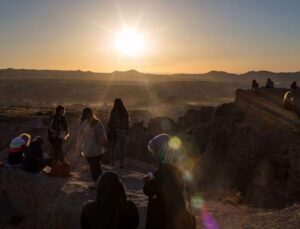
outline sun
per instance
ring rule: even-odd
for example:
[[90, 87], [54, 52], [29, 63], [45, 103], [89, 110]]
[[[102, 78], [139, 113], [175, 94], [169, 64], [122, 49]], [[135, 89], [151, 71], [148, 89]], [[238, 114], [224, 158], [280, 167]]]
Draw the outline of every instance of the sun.
[[137, 31], [137, 30], [132, 28], [126, 27], [127, 28], [123, 28], [119, 33], [118, 32], [116, 37], [115, 46], [119, 53], [125, 56], [131, 57], [135, 57], [139, 55], [143, 52], [144, 46], [144, 42], [142, 34]]

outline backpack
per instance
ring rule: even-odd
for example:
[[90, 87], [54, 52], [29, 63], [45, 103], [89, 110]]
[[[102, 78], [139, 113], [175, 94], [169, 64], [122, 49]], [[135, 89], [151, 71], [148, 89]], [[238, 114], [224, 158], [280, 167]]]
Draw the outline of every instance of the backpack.
[[50, 176], [61, 177], [69, 177], [71, 176], [70, 171], [70, 164], [66, 163], [66, 162], [54, 161], [52, 164], [52, 168], [50, 173], [49, 174]]

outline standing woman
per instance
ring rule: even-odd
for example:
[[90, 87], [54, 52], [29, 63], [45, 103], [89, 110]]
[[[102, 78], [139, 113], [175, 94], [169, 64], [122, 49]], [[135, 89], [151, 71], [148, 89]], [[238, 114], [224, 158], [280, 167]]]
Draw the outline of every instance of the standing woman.
[[[91, 189], [95, 189], [95, 185], [98, 179], [102, 175], [101, 160], [101, 155], [107, 151], [108, 146], [108, 142], [107, 138], [106, 131], [103, 124], [94, 114], [91, 108], [85, 108], [82, 112], [81, 123], [84, 127], [78, 130], [82, 130], [81, 136], [82, 148], [82, 155], [86, 158], [88, 163], [90, 167], [91, 175], [94, 182], [89, 188]], [[77, 137], [79, 137], [81, 133], [77, 133]]]
[[109, 134], [108, 133], [110, 142], [111, 140], [112, 146], [112, 165], [114, 165], [115, 156], [116, 148], [117, 144], [119, 144], [120, 150], [120, 168], [124, 167], [126, 144], [128, 134], [129, 124], [129, 117], [128, 112], [120, 98], [116, 98], [118, 99], [115, 99], [113, 108], [112, 108], [107, 126], [108, 126]]
[[51, 117], [48, 129], [48, 133], [49, 141], [51, 144], [53, 148], [54, 153], [53, 154], [53, 158], [54, 162], [59, 160], [62, 164], [64, 161], [64, 151], [62, 146], [64, 142], [69, 136], [69, 134], [67, 124], [65, 117], [65, 108], [60, 105], [56, 107], [56, 111], [54, 116], [52, 117]]

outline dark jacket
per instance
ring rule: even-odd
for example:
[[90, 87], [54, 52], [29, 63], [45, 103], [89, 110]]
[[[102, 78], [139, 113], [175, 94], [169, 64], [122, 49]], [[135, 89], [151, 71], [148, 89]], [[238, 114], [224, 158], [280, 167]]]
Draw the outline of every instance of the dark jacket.
[[29, 172], [38, 172], [44, 168], [45, 166], [43, 158], [43, 150], [42, 143], [38, 141], [33, 141], [30, 145], [28, 149], [25, 151], [24, 156], [23, 166], [24, 170], [28, 171]]
[[105, 215], [99, 215], [99, 213], [96, 201], [89, 201], [84, 207], [81, 216], [81, 228], [84, 229], [137, 229], [139, 222], [139, 218], [138, 211], [135, 205], [132, 201], [127, 201], [124, 205], [119, 208], [114, 210], [112, 215], [107, 214]]
[[48, 132], [49, 139], [50, 141], [56, 138], [60, 138], [59, 137], [62, 132], [67, 132], [68, 130], [68, 128], [66, 120], [64, 116], [63, 116], [59, 118], [56, 116], [52, 116], [49, 123]]
[[158, 170], [154, 174], [154, 178], [150, 181], [145, 183], [143, 191], [149, 198], [146, 225], [146, 229], [172, 229], [191, 228], [187, 227], [185, 222], [189, 214], [186, 209], [183, 193], [184, 184], [180, 170], [175, 166], [171, 164], [162, 164]]

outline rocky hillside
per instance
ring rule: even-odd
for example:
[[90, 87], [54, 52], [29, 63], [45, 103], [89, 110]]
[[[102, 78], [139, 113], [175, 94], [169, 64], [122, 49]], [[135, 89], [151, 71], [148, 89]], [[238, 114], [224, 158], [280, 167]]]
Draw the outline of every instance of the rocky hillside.
[[[279, 228], [283, 226], [287, 228], [292, 228], [300, 223], [299, 208], [296, 204], [300, 199], [300, 160], [299, 121], [297, 115], [282, 108], [281, 103], [285, 90], [281, 89], [268, 90], [262, 89], [255, 92], [237, 90], [235, 102], [226, 104], [216, 107], [204, 107], [187, 111], [178, 121], [165, 117], [152, 118], [147, 122], [140, 121], [131, 123], [127, 148], [128, 156], [136, 160], [129, 160], [125, 171], [117, 170], [128, 189], [129, 197], [133, 199], [138, 205], [141, 217], [140, 229], [144, 226], [147, 200], [142, 193], [143, 177], [146, 172], [153, 169], [153, 159], [147, 150], [146, 144], [149, 139], [159, 133], [165, 132], [178, 137], [179, 141], [182, 145], [182, 157], [179, 163], [189, 181], [193, 183], [192, 195], [195, 211], [205, 202], [205, 209], [200, 208], [199, 217], [199, 225], [205, 224], [205, 218], [214, 216], [217, 224], [222, 228], [229, 228], [234, 222], [237, 228], [246, 227], [253, 228], [270, 227]], [[4, 168], [0, 169], [0, 221], [8, 225], [8, 219], [15, 214], [23, 217], [23, 221], [18, 228], [79, 228], [79, 217], [81, 209], [85, 201], [93, 198], [94, 194], [87, 189], [89, 182], [89, 174], [85, 161], [81, 159], [74, 148], [75, 140], [72, 135], [65, 145], [68, 159], [72, 165], [72, 178], [51, 178], [40, 174], [36, 175], [30, 175], [22, 171]], [[39, 112], [35, 111], [20, 115], [17, 111], [12, 111], [0, 116], [0, 140], [0, 159], [6, 159], [6, 148], [10, 138], [22, 132], [28, 132], [46, 137], [47, 124], [49, 119], [49, 112], [44, 110]], [[68, 118], [72, 134], [75, 132], [79, 116], [79, 111], [68, 111]], [[98, 116], [106, 118], [107, 111], [99, 111]], [[280, 209], [289, 207], [283, 210], [262, 210], [266, 208], [273, 209]], [[105, 169], [109, 170], [114, 169], [106, 164]], [[225, 193], [229, 193], [229, 197], [224, 199]], [[210, 203], [209, 198], [216, 201]], [[108, 161], [109, 155], [103, 161]], [[263, 209], [256, 209], [251, 207], [258, 207]], [[46, 150], [50, 150], [46, 144]]]
[[201, 133], [200, 137], [196, 137], [196, 142], [201, 143], [200, 175], [202, 174], [198, 181], [199, 187], [204, 188], [221, 187], [241, 192], [244, 199], [245, 203], [259, 207], [278, 208], [284, 207], [300, 200], [300, 161], [299, 152], [300, 148], [299, 133], [299, 117], [294, 113], [286, 110], [282, 108], [282, 102], [284, 91], [279, 89], [273, 90], [262, 89], [254, 93], [249, 91], [244, 91], [238, 90], [236, 94], [236, 99], [234, 103], [222, 105], [216, 109], [213, 119], [209, 122], [192, 127], [194, 130], [194, 135]]

